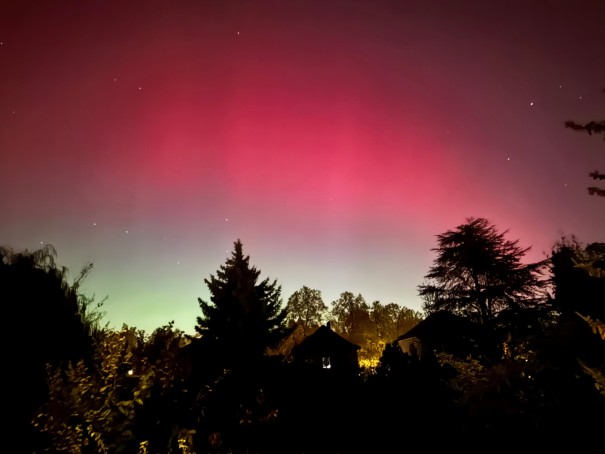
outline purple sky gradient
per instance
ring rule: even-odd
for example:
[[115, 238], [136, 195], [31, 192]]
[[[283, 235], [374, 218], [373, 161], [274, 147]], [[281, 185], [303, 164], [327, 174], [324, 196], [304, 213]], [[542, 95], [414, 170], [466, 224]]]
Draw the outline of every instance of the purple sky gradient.
[[95, 264], [84, 290], [100, 299], [108, 294], [105, 319], [114, 328], [126, 324], [150, 331], [171, 320], [190, 333], [200, 312], [196, 297], [209, 298], [204, 280], [224, 262], [238, 237], [263, 278], [278, 279], [284, 300], [304, 285], [320, 290], [327, 305], [345, 291], [362, 294], [367, 302], [394, 303], [421, 310], [417, 289], [434, 258], [435, 236], [464, 222], [467, 217], [485, 217], [533, 250], [527, 260], [541, 260], [562, 234], [575, 234], [582, 242], [605, 241], [605, 201], [587, 194], [590, 170], [605, 170], [604, 141], [564, 128], [564, 120], [601, 120], [605, 111], [605, 3], [601, 1], [221, 1], [3, 1], [0, 7], [0, 243], [18, 250], [52, 243], [73, 278], [89, 260]]

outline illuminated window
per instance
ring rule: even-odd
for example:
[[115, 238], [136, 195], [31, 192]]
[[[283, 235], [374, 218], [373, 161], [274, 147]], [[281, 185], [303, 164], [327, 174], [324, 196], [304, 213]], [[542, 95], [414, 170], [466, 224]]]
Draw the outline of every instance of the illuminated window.
[[322, 357], [322, 367], [325, 369], [330, 369], [331, 367], [330, 357]]

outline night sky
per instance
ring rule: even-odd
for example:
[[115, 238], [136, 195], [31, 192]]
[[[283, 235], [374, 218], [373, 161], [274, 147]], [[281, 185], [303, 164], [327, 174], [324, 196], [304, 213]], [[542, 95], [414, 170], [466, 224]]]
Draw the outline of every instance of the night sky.
[[18, 250], [34, 250], [50, 242], [58, 251], [57, 263], [69, 267], [71, 280], [88, 261], [95, 265], [83, 291], [99, 300], [108, 295], [105, 321], [118, 328], [124, 323], [150, 332], [173, 319], [177, 327], [192, 333], [200, 310], [196, 298], [210, 298], [204, 281], [224, 263], [238, 237], [262, 277], [278, 280], [284, 301], [303, 285], [320, 290], [327, 305], [345, 291], [362, 294], [367, 302], [395, 303], [421, 311], [417, 289], [434, 258], [435, 236], [463, 223], [467, 217], [484, 217], [532, 250], [526, 260], [541, 260], [561, 235], [575, 234], [582, 242], [605, 241], [605, 199], [588, 195], [589, 171], [605, 169], [604, 140], [564, 128], [564, 120], [602, 120], [605, 110], [605, 4], [601, 1], [268, 1], [52, 1], [0, 1], [0, 244]]

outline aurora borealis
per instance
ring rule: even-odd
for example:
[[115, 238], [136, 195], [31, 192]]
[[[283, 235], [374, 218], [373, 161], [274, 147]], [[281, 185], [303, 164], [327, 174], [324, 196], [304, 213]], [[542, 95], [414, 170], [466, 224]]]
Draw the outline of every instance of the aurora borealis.
[[588, 121], [602, 118], [605, 111], [605, 4], [601, 1], [314, 1], [2, 1], [0, 7], [0, 244], [18, 250], [52, 243], [73, 278], [88, 261], [95, 263], [84, 290], [99, 299], [108, 294], [105, 320], [118, 327], [123, 323], [150, 331], [170, 321], [190, 333], [200, 312], [196, 299], [209, 297], [203, 279], [216, 272], [239, 238], [263, 278], [278, 279], [284, 301], [303, 285], [320, 290], [327, 305], [345, 291], [362, 294], [367, 302], [397, 303], [420, 311], [417, 289], [434, 258], [435, 235], [463, 223], [466, 217], [486, 217], [523, 246], [533, 246], [527, 260], [541, 260], [561, 234], [575, 234], [581, 242], [605, 241], [605, 200], [587, 194], [590, 170], [605, 170], [604, 140], [564, 128], [565, 120]]

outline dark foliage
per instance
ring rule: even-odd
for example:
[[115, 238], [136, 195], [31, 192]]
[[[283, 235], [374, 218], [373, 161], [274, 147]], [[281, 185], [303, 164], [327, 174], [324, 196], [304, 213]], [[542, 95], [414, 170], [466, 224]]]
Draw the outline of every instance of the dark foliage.
[[596, 243], [582, 245], [575, 237], [561, 239], [554, 247], [551, 259], [551, 280], [554, 291], [552, 305], [560, 314], [559, 321], [550, 331], [540, 348], [540, 355], [548, 365], [573, 377], [583, 377], [579, 361], [605, 370], [605, 344], [592, 331], [583, 318], [589, 317], [593, 320], [605, 321], [605, 280], [601, 274], [605, 268], [605, 243]]
[[60, 367], [81, 359], [92, 362], [93, 348], [92, 336], [97, 328], [95, 316], [87, 313], [87, 305], [92, 301], [79, 293], [79, 285], [91, 269], [91, 265], [85, 267], [72, 284], [67, 282], [67, 270], [56, 265], [56, 251], [50, 244], [39, 250], [16, 253], [7, 248], [0, 248], [0, 292], [7, 323], [2, 331], [3, 343], [9, 356], [5, 360], [5, 375], [8, 380], [8, 389], [11, 395], [9, 411], [11, 423], [15, 424], [24, 444], [34, 443], [30, 427], [35, 411], [49, 397], [46, 381], [46, 364]]
[[[565, 127], [577, 131], [582, 131], [587, 133], [590, 135], [603, 135], [603, 139], [605, 142], [605, 120], [595, 121], [591, 121], [584, 123], [579, 123], [575, 121], [569, 120], [565, 122]], [[605, 197], [605, 188], [592, 186], [587, 188], [590, 195], [596, 195], [601, 197]], [[605, 174], [597, 170], [589, 173], [589, 177], [595, 180], [605, 180]], [[603, 93], [605, 93], [605, 89], [603, 89]]]
[[579, 124], [573, 121], [566, 121], [565, 124], [566, 127], [577, 131], [586, 131], [589, 135], [596, 134], [601, 134], [605, 133], [605, 121], [591, 121], [585, 124]]
[[523, 264], [522, 260], [529, 248], [521, 248], [516, 240], [512, 241], [505, 238], [507, 231], [500, 232], [485, 218], [469, 218], [465, 224], [437, 236], [438, 247], [432, 249], [437, 253], [437, 257], [425, 277], [425, 283], [419, 286], [419, 294], [424, 300], [424, 310], [428, 313], [444, 310], [467, 317], [488, 327], [495, 325], [497, 315], [506, 310], [516, 312], [529, 308], [538, 309], [543, 298], [542, 290], [544, 283], [541, 276], [545, 263]]
[[[125, 340], [131, 349], [127, 357], [136, 374], [128, 376], [130, 395], [116, 407], [100, 407], [94, 417], [104, 417], [108, 424], [94, 425], [102, 438], [113, 441], [110, 452], [282, 453], [319, 453], [400, 452], [413, 445], [430, 450], [496, 446], [500, 449], [552, 449], [570, 442], [578, 451], [599, 441], [605, 420], [605, 401], [578, 361], [605, 353], [583, 343], [583, 335], [593, 335], [585, 322], [574, 314], [581, 308], [594, 317], [602, 307], [602, 289], [596, 281], [589, 284], [577, 266], [589, 260], [592, 269], [603, 266], [605, 247], [598, 242], [585, 247], [571, 242], [561, 243], [553, 253], [552, 267], [554, 295], [551, 304], [561, 316], [549, 322], [547, 334], [527, 328], [539, 311], [541, 284], [524, 289], [527, 276], [540, 280], [539, 270], [518, 260], [525, 250], [506, 240], [487, 221], [475, 220], [492, 235], [470, 235], [470, 241], [459, 231], [458, 254], [449, 249], [449, 274], [459, 286], [461, 303], [448, 310], [432, 309], [427, 317], [385, 348], [374, 374], [338, 373], [337, 367], [323, 368], [316, 358], [325, 356], [322, 336], [313, 336], [308, 343], [318, 342], [301, 361], [288, 361], [282, 356], [265, 354], [286, 332], [277, 282], [258, 281], [259, 273], [243, 254], [241, 242], [235, 242], [235, 251], [215, 276], [205, 281], [212, 293], [211, 302], [199, 302], [204, 316], [198, 318], [199, 339], [183, 335], [169, 323], [146, 337], [131, 329], [106, 349], [103, 364], [112, 365], [109, 378], [120, 374]], [[531, 339], [532, 348], [515, 358], [486, 354], [495, 330], [507, 325], [508, 342], [523, 345]], [[77, 389], [59, 389], [65, 396], [86, 401], [90, 390], [104, 402], [103, 394], [111, 391], [113, 381], [101, 380], [102, 386], [87, 387], [90, 381], [83, 368]], [[420, 340], [422, 348], [417, 355], [406, 354], [400, 341], [408, 335]], [[492, 313], [483, 323], [480, 309], [472, 304], [471, 296], [482, 298]], [[479, 290], [462, 288], [464, 276], [478, 276]], [[577, 320], [573, 331], [563, 320]], [[131, 409], [125, 426], [122, 410]], [[487, 299], [498, 297], [503, 300], [490, 305]], [[92, 448], [84, 446], [78, 452], [90, 452]], [[75, 426], [73, 418], [63, 420]]]
[[231, 256], [210, 279], [204, 280], [211, 293], [210, 303], [198, 298], [203, 315], [197, 318], [196, 332], [201, 335], [201, 343], [207, 351], [212, 351], [215, 360], [228, 368], [245, 363], [253, 362], [264, 355], [268, 348], [275, 348], [291, 331], [285, 326], [286, 310], [282, 308], [281, 289], [276, 280], [272, 282], [267, 278], [259, 282], [260, 271], [249, 264], [249, 256], [244, 256], [241, 241], [234, 242], [234, 250]]
[[576, 318], [575, 311], [605, 321], [605, 280], [594, 273], [587, 272], [586, 266], [590, 266], [597, 270], [605, 270], [605, 243], [594, 243], [586, 245], [581, 244], [575, 237], [564, 237], [554, 246], [550, 260], [551, 274], [551, 282], [554, 289], [553, 305], [565, 318]]

